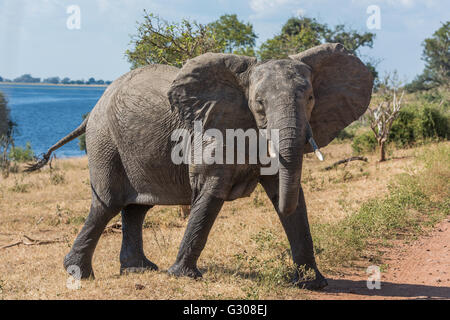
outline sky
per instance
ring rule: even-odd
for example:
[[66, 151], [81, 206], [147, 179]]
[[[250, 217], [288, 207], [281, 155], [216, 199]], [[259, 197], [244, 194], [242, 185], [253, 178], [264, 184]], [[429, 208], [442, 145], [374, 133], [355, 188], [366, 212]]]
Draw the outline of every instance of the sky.
[[[0, 76], [11, 79], [26, 73], [43, 78], [54, 76], [87, 79], [93, 76], [97, 79], [113, 80], [130, 70], [130, 65], [123, 54], [129, 46], [131, 34], [136, 34], [137, 21], [142, 21], [143, 9], [156, 14], [169, 21], [179, 21], [183, 18], [193, 19], [201, 23], [207, 23], [216, 20], [222, 15], [236, 13], [240, 20], [251, 22], [258, 37], [258, 45], [280, 32], [282, 26], [290, 17], [297, 16], [313, 17], [328, 25], [345, 24], [359, 31], [377, 33], [373, 49], [362, 49], [362, 55], [379, 61], [378, 69], [381, 74], [397, 70], [403, 81], [410, 81], [423, 70], [424, 64], [421, 58], [423, 40], [431, 36], [442, 24], [450, 19], [450, 0], [240, 0], [66, 0], [0, 0]], [[368, 10], [374, 6], [379, 9], [379, 20], [372, 20], [374, 11]], [[79, 20], [74, 12], [67, 9], [74, 5], [80, 9]], [[374, 23], [368, 25], [367, 20], [379, 23], [379, 29], [368, 29], [375, 27]]]

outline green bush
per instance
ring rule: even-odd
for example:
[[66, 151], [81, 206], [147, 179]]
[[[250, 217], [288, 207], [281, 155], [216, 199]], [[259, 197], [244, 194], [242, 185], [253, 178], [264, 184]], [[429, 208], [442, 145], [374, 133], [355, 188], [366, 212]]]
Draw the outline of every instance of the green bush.
[[440, 91], [435, 89], [436, 90], [432, 90], [421, 92], [417, 94], [420, 100], [421, 99], [422, 99], [430, 103], [439, 103], [446, 100], [444, 95]]
[[[417, 143], [422, 143], [433, 139], [448, 140], [450, 137], [450, 117], [431, 103], [424, 106], [419, 107], [415, 106], [400, 110], [398, 117], [393, 123], [388, 139], [388, 143], [392, 143], [399, 148], [409, 147]], [[377, 143], [374, 135], [372, 131], [368, 131], [355, 136], [353, 140], [352, 149], [356, 154], [360, 154], [368, 152], [372, 152], [376, 149]]]
[[421, 109], [416, 120], [415, 126], [417, 138], [424, 139], [431, 138], [450, 139], [450, 117], [446, 116], [438, 109], [427, 106]]
[[413, 111], [407, 110], [400, 110], [398, 118], [394, 122], [391, 128], [389, 136], [389, 141], [394, 142], [397, 147], [404, 147], [412, 145], [415, 141], [416, 137], [414, 126], [415, 118], [416, 120], [416, 116]]
[[347, 128], [342, 130], [338, 133], [338, 134], [336, 138], [339, 141], [351, 140], [352, 139], [355, 137], [355, 133], [350, 130]]
[[19, 147], [12, 147], [9, 153], [9, 159], [13, 161], [20, 162], [26, 162], [34, 160], [34, 153], [29, 142], [27, 142], [25, 148]]
[[389, 137], [389, 142], [393, 142], [398, 147], [404, 147], [408, 146], [431, 139], [449, 139], [450, 135], [450, 118], [437, 108], [428, 105], [418, 109], [401, 110], [398, 117], [394, 122]]
[[377, 144], [377, 142], [373, 132], [371, 131], [367, 131], [357, 136], [353, 139], [352, 147], [353, 151], [357, 154], [363, 154], [361, 153], [371, 152], [375, 151]]

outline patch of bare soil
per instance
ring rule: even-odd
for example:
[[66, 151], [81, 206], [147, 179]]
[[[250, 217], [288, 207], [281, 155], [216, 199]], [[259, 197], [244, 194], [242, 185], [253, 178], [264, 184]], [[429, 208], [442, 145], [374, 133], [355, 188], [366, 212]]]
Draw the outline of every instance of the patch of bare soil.
[[381, 289], [367, 289], [367, 280], [369, 276], [364, 271], [335, 279], [329, 279], [329, 286], [319, 293], [311, 293], [310, 297], [314, 299], [322, 299], [326, 300], [333, 299], [339, 300], [346, 299], [382, 299], [450, 299], [450, 219], [447, 219], [435, 227], [430, 234], [408, 244], [396, 245], [385, 254], [385, 261], [388, 265], [387, 270], [381, 274]]

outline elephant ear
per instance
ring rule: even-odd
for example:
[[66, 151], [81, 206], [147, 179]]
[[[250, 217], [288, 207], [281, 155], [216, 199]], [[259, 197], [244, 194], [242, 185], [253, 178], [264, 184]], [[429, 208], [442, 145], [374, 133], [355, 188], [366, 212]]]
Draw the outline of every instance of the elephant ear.
[[249, 120], [251, 114], [248, 108], [246, 96], [246, 91], [248, 87], [248, 75], [250, 67], [257, 62], [255, 58], [230, 54], [207, 53], [188, 61], [183, 67], [167, 92], [172, 111], [177, 111], [188, 127], [192, 125], [193, 121], [202, 121], [204, 129], [211, 128], [223, 129], [239, 127]]
[[[342, 44], [324, 44], [305, 51], [296, 55], [290, 56], [290, 58], [304, 63], [310, 66], [312, 70], [312, 82], [315, 99], [315, 103], [311, 115], [310, 124], [316, 141], [320, 148], [329, 144], [338, 134], [344, 128], [364, 114], [369, 105], [371, 97], [373, 85], [373, 77], [370, 71], [358, 58], [347, 51]], [[311, 147], [308, 145], [307, 153], [312, 151]]]

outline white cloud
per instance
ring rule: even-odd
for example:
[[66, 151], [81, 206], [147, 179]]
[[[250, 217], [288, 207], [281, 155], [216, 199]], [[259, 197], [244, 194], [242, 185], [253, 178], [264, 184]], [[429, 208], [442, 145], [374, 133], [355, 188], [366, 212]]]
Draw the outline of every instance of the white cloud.
[[438, 2], [448, 1], [446, 0], [352, 0], [352, 3], [357, 4], [372, 5], [380, 5], [384, 4], [393, 7], [401, 7], [406, 8], [408, 9], [413, 8], [418, 5], [424, 5], [429, 8], [432, 7], [436, 6]]
[[304, 9], [296, 9], [298, 10], [294, 10], [294, 12], [293, 12], [296, 17], [304, 17], [306, 13], [306, 10]]
[[302, 1], [298, 0], [250, 0], [249, 5], [251, 9], [254, 13], [250, 18], [261, 18], [281, 12], [290, 12], [296, 15], [302, 14], [302, 15], [306, 12], [299, 7]]
[[250, 8], [255, 12], [262, 12], [293, 2], [297, 2], [294, 0], [250, 0]]

